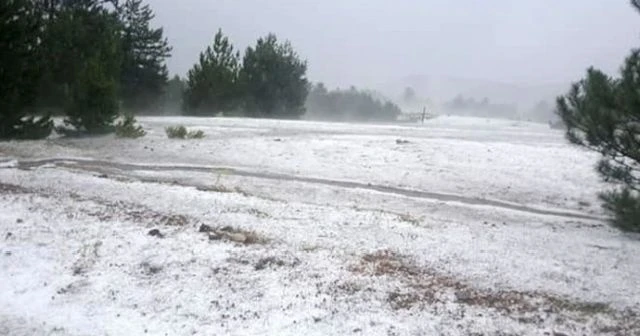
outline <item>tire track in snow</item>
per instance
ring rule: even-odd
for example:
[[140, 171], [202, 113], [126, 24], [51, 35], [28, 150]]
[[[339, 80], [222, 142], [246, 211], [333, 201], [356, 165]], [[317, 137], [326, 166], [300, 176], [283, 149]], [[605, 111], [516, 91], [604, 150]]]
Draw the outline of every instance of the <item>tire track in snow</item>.
[[389, 186], [376, 185], [368, 183], [299, 176], [275, 173], [250, 171], [236, 168], [209, 166], [177, 165], [136, 164], [102, 160], [86, 159], [49, 158], [47, 159], [18, 161], [17, 168], [22, 169], [30, 169], [48, 165], [52, 165], [73, 168], [108, 168], [126, 171], [165, 171], [213, 172], [223, 170], [225, 174], [246, 177], [284, 181], [310, 183], [350, 189], [361, 189], [409, 197], [451, 202], [456, 202], [469, 205], [488, 206], [540, 215], [553, 216], [600, 221], [607, 220], [601, 217], [569, 211], [544, 209], [496, 200], [477, 198], [460, 195], [425, 191]]

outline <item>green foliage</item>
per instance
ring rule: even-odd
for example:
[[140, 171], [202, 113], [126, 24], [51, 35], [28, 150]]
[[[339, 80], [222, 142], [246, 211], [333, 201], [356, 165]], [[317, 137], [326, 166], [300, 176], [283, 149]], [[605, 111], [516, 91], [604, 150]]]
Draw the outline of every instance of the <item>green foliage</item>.
[[305, 113], [304, 105], [309, 91], [308, 82], [306, 78], [307, 63], [301, 60], [295, 52], [289, 42], [279, 43], [275, 35], [269, 34], [268, 36], [258, 39], [256, 46], [247, 48], [244, 56], [240, 73], [240, 83], [244, 96], [244, 109], [248, 116], [255, 117], [271, 117], [298, 118]]
[[566, 127], [567, 139], [573, 143], [599, 152], [602, 158], [596, 169], [604, 179], [622, 186], [622, 191], [615, 191], [604, 194], [605, 208], [615, 213], [614, 225], [626, 230], [640, 230], [640, 216], [638, 216], [638, 205], [640, 190], [640, 50], [634, 50], [622, 66], [620, 78], [612, 78], [600, 71], [592, 68], [588, 69], [586, 77], [573, 85], [567, 95], [557, 98], [557, 111]]
[[188, 73], [183, 99], [183, 109], [187, 115], [203, 115], [234, 114], [241, 110], [245, 115], [253, 117], [275, 117], [296, 118], [305, 113], [304, 105], [308, 92], [308, 83], [305, 77], [306, 71], [306, 63], [300, 60], [288, 42], [279, 43], [274, 35], [259, 39], [256, 46], [247, 49], [241, 64], [239, 54], [222, 32], [218, 31], [211, 46], [201, 53], [199, 60]]
[[40, 78], [41, 56], [41, 47], [39, 43], [41, 35], [40, 13], [30, 0], [6, 0], [0, 2], [0, 139], [31, 139], [44, 138], [50, 134], [53, 124], [49, 117], [44, 117], [36, 119], [32, 116], [27, 116], [28, 109], [32, 106], [36, 98], [36, 92], [35, 88]]
[[138, 138], [142, 137], [146, 135], [146, 133], [140, 125], [136, 125], [136, 118], [132, 115], [126, 115], [123, 119], [117, 122], [115, 126], [115, 133], [117, 137], [126, 138]]
[[16, 138], [26, 140], [34, 140], [41, 139], [45, 138], [50, 135], [53, 129], [54, 125], [53, 121], [48, 115], [43, 117], [28, 116], [22, 119], [15, 129], [16, 131]]
[[113, 122], [121, 106], [130, 110], [148, 110], [161, 104], [167, 81], [167, 70], [164, 63], [171, 49], [163, 35], [162, 29], [153, 29], [150, 24], [154, 14], [148, 5], [144, 5], [142, 0], [44, 0], [35, 1], [41, 11], [40, 20], [43, 24], [41, 43], [47, 64], [42, 73], [42, 77], [38, 85], [38, 108], [58, 111], [63, 110], [67, 116], [67, 124], [74, 126], [80, 132], [99, 133], [113, 130]]
[[385, 102], [375, 98], [372, 93], [358, 90], [353, 86], [348, 90], [337, 90], [328, 91], [322, 82], [314, 85], [309, 94], [307, 101], [308, 116], [312, 118], [319, 119], [344, 121], [348, 120], [359, 121], [394, 121], [401, 113], [400, 108], [394, 103], [387, 101]]
[[170, 126], [165, 128], [165, 131], [168, 137], [172, 139], [201, 139], [205, 137], [205, 133], [201, 130], [193, 131], [188, 131], [186, 127], [182, 125], [177, 126]]
[[627, 188], [620, 191], [612, 191], [601, 194], [600, 196], [604, 203], [604, 208], [616, 215], [612, 222], [614, 226], [624, 231], [635, 232], [640, 232], [640, 196], [638, 193]]
[[186, 82], [177, 75], [175, 75], [172, 79], [168, 81], [166, 90], [164, 96], [164, 114], [177, 114], [176, 112], [181, 110], [182, 106], [183, 96], [184, 91], [186, 87]]
[[168, 138], [172, 139], [176, 138], [177, 139], [185, 139], [187, 135], [187, 130], [185, 126], [180, 125], [178, 126], [169, 126], [165, 128], [165, 131], [168, 137]]
[[[103, 50], [103, 39], [104, 35], [102, 29], [110, 25], [109, 32], [113, 31], [117, 22], [114, 15], [110, 15], [107, 10], [102, 7], [100, 2], [96, 0], [74, 1], [54, 1], [44, 2], [48, 4], [44, 10], [42, 21], [44, 22], [42, 43], [43, 54], [47, 55], [47, 64], [39, 90], [40, 103], [47, 107], [55, 106], [63, 108], [68, 104], [69, 94], [69, 88], [83, 70], [88, 60], [96, 55], [94, 50]], [[108, 39], [105, 43], [111, 43]]]
[[216, 115], [217, 113], [234, 111], [238, 105], [239, 95], [237, 84], [239, 68], [239, 53], [235, 51], [228, 38], [219, 30], [215, 36], [213, 45], [208, 47], [204, 52], [200, 53], [199, 60], [188, 73], [183, 99], [183, 109], [187, 115]]
[[[71, 125], [80, 131], [84, 131], [94, 134], [104, 133], [113, 131], [113, 123], [117, 117], [119, 111], [117, 78], [115, 78], [113, 71], [115, 67], [112, 61], [108, 60], [111, 56], [109, 52], [102, 54], [98, 54], [87, 61], [76, 79], [70, 86], [70, 98], [67, 106], [65, 110], [67, 117], [64, 124]], [[115, 48], [110, 51], [115, 52]]]
[[[118, 114], [119, 106], [118, 86], [122, 63], [121, 24], [116, 13], [105, 6], [103, 0], [85, 0], [81, 1], [48, 1], [51, 6], [45, 7], [43, 18], [44, 25], [42, 45], [48, 61], [44, 80], [40, 85], [41, 104], [48, 106], [60, 104], [67, 116], [65, 124], [74, 126], [79, 132], [100, 133], [113, 131], [113, 122]], [[50, 92], [57, 98], [51, 101], [46, 92]]]
[[147, 110], [159, 104], [167, 84], [168, 71], [164, 61], [170, 56], [171, 48], [163, 34], [163, 28], [154, 29], [149, 26], [155, 16], [149, 5], [143, 5], [141, 0], [126, 0], [118, 11], [119, 20], [122, 26], [122, 48], [123, 58], [120, 81], [120, 94], [125, 110]]
[[201, 139], [205, 137], [205, 135], [203, 131], [202, 130], [198, 130], [196, 131], [189, 131], [187, 134], [187, 139]]

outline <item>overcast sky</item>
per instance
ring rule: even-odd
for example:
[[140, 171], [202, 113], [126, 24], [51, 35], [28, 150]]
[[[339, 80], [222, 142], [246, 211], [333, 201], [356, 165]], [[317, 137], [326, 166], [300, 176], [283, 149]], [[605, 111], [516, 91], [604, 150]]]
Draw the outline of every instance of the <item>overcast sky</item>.
[[273, 31], [279, 38], [290, 40], [295, 48], [309, 63], [309, 78], [314, 81], [323, 81], [332, 86], [379, 84], [413, 75], [446, 76], [518, 83], [543, 83], [573, 81], [581, 76], [587, 66], [593, 65], [609, 72], [616, 71], [630, 49], [640, 45], [640, 16], [623, 0], [360, 0], [147, 0], [156, 12], [156, 23], [162, 25], [174, 49], [169, 65], [172, 74], [184, 74], [196, 60], [198, 54], [211, 40], [218, 27], [222, 29], [241, 50], [261, 36]]

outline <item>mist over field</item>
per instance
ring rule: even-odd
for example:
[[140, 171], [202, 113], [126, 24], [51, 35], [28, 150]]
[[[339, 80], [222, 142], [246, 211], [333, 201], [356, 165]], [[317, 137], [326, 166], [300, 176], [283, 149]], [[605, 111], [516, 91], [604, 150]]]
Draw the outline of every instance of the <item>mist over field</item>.
[[[469, 0], [453, 3], [444, 0], [428, 1], [344, 1], [332, 0], [319, 2], [280, 0], [265, 2], [255, 0], [239, 2], [227, 1], [186, 0], [179, 5], [167, 0], [159, 0], [152, 3], [157, 15], [155, 22], [164, 26], [172, 45], [176, 47], [168, 64], [172, 74], [184, 75], [217, 28], [222, 27], [241, 50], [252, 43], [255, 37], [271, 32], [291, 41], [301, 55], [308, 60], [310, 81], [323, 82], [328, 89], [354, 87], [375, 90], [407, 110], [418, 112], [426, 105], [439, 112], [444, 112], [442, 106], [459, 95], [481, 101], [485, 98], [497, 104], [517, 105], [517, 115], [526, 120], [540, 101], [546, 101], [552, 111], [555, 97], [567, 91], [569, 83], [579, 80], [588, 66], [595, 66], [611, 74], [617, 73], [621, 60], [638, 41], [640, 22], [626, 1], [515, 1], [501, 0], [485, 3]], [[414, 88], [417, 98], [406, 104], [402, 98], [406, 87]]]
[[0, 0], [0, 335], [306, 335], [473, 335], [477, 336], [538, 335], [640, 335], [640, 48], [640, 1], [566, 0], [562, 1], [328, 0], [323, 1], [261, 0]]

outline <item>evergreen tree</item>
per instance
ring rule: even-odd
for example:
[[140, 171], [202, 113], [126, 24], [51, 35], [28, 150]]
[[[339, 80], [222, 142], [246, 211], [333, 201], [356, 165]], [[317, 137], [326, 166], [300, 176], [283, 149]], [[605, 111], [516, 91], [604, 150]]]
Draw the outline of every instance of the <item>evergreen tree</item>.
[[76, 78], [91, 48], [101, 42], [91, 34], [94, 30], [91, 26], [93, 20], [104, 12], [103, 1], [99, 0], [36, 0], [41, 12], [43, 25], [42, 34], [42, 50], [47, 59], [47, 65], [43, 70], [41, 81], [38, 85], [38, 106], [47, 109], [62, 109], [68, 104], [69, 94], [69, 87]]
[[151, 28], [150, 23], [154, 16], [152, 9], [147, 5], [143, 5], [142, 0], [126, 0], [118, 10], [119, 14], [119, 19], [122, 25], [122, 40], [123, 58], [120, 82], [120, 93], [124, 108], [130, 110], [147, 110], [159, 104], [167, 84], [168, 73], [165, 61], [170, 55], [171, 49], [166, 38], [164, 37], [162, 28]]
[[557, 112], [566, 126], [567, 137], [571, 142], [599, 152], [603, 156], [596, 169], [605, 180], [618, 184], [618, 188], [600, 195], [604, 202], [604, 207], [615, 214], [614, 225], [625, 230], [640, 232], [640, 48], [632, 52], [623, 65], [620, 78], [612, 78], [600, 71], [592, 68], [588, 69], [586, 78], [574, 84], [568, 94], [557, 99]]
[[0, 2], [0, 139], [23, 138], [39, 138], [46, 137], [51, 131], [52, 123], [48, 117], [36, 119], [32, 116], [27, 118], [27, 109], [33, 105], [36, 97], [36, 87], [39, 80], [41, 60], [40, 50], [41, 26], [40, 15], [31, 0], [5, 0]]
[[47, 108], [61, 108], [69, 105], [71, 84], [77, 81], [87, 59], [93, 57], [91, 49], [101, 42], [100, 35], [93, 35], [92, 20], [106, 14], [115, 18], [114, 24], [119, 38], [121, 68], [114, 75], [119, 84], [118, 97], [126, 108], [139, 110], [152, 108], [155, 103], [160, 103], [167, 80], [167, 71], [164, 62], [169, 55], [170, 49], [161, 29], [151, 29], [150, 22], [153, 18], [153, 13], [149, 6], [142, 4], [141, 0], [125, 0], [121, 3], [117, 0], [32, 0], [37, 2], [42, 11], [45, 25], [43, 40], [48, 60], [48, 65], [39, 86], [38, 105]]
[[415, 102], [416, 98], [416, 94], [415, 90], [411, 87], [406, 87], [404, 91], [403, 92], [403, 99], [404, 103], [410, 104]]
[[72, 7], [61, 12], [57, 21], [62, 27], [63, 36], [71, 48], [70, 54], [64, 55], [69, 58], [62, 61], [69, 64], [69, 74], [61, 78], [67, 90], [67, 100], [65, 106], [66, 118], [64, 123], [74, 126], [77, 130], [92, 133], [98, 133], [109, 132], [113, 130], [113, 123], [118, 114], [119, 109], [118, 96], [118, 86], [122, 57], [120, 33], [120, 26], [116, 15], [105, 8], [91, 5]]
[[240, 72], [240, 83], [245, 96], [245, 112], [251, 117], [273, 117], [296, 118], [302, 116], [305, 112], [305, 103], [309, 90], [309, 84], [306, 75], [307, 66], [306, 62], [300, 59], [289, 42], [279, 43], [275, 35], [269, 34], [268, 36], [258, 39], [256, 46], [247, 48], [243, 60], [242, 68]]
[[105, 133], [113, 131], [113, 124], [118, 115], [119, 108], [117, 97], [117, 81], [111, 74], [107, 62], [103, 59], [104, 55], [96, 55], [88, 60], [71, 87], [70, 101], [66, 109], [67, 118], [65, 119], [65, 123], [71, 125], [78, 130], [94, 134]]
[[221, 112], [233, 112], [237, 107], [239, 95], [237, 83], [239, 68], [239, 53], [235, 51], [228, 38], [219, 30], [215, 36], [213, 46], [209, 46], [204, 52], [200, 53], [199, 61], [188, 71], [185, 91], [183, 97], [183, 108], [186, 114], [193, 115], [214, 115]]
[[175, 75], [172, 79], [167, 82], [167, 88], [164, 95], [164, 114], [177, 114], [177, 112], [181, 110], [183, 103], [183, 95], [186, 88], [186, 84], [184, 80], [177, 75]]

